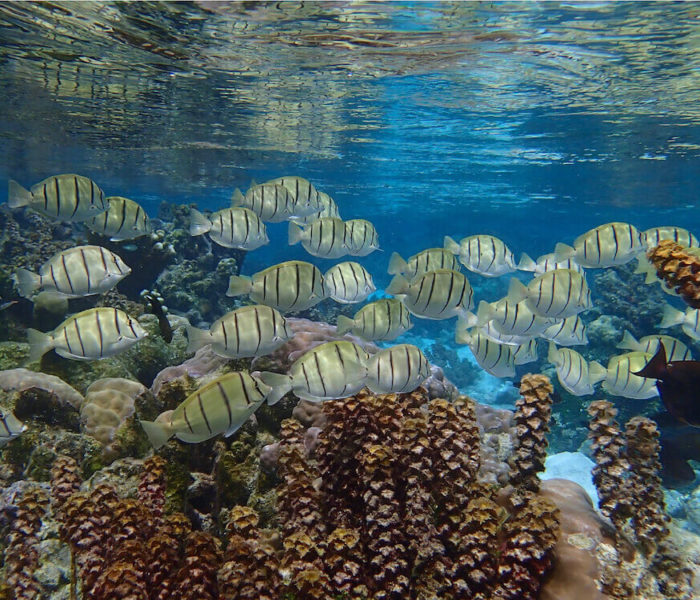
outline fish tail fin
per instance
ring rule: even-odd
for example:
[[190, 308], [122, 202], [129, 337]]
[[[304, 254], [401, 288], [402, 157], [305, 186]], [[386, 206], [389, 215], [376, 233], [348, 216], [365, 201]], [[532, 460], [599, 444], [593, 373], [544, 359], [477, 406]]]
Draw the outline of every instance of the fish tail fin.
[[230, 276], [229, 285], [226, 295], [230, 297], [248, 294], [252, 288], [252, 281], [250, 277], [246, 276]]
[[449, 236], [445, 236], [443, 242], [444, 248], [453, 254], [457, 255], [460, 254], [460, 245], [454, 240]]
[[685, 318], [685, 314], [681, 311], [674, 308], [671, 305], [667, 304], [664, 307], [662, 315], [662, 320], [659, 326], [661, 328], [666, 328], [683, 323]]
[[554, 250], [554, 261], [558, 263], [566, 260], [573, 257], [576, 252], [574, 248], [568, 245], [561, 243], [557, 243]]
[[469, 324], [468, 319], [458, 317], [458, 318], [455, 330], [455, 342], [459, 344], [469, 344], [472, 338], [471, 334], [468, 330], [473, 326]]
[[167, 443], [167, 442], [175, 433], [172, 427], [165, 423], [154, 422], [150, 421], [140, 420], [140, 423], [154, 449], [158, 449]]
[[28, 205], [32, 199], [32, 193], [14, 180], [10, 180], [8, 187], [8, 205], [12, 208], [19, 208]]
[[402, 275], [396, 275], [391, 281], [389, 285], [385, 288], [385, 292], [392, 295], [403, 294], [408, 290], [409, 286], [409, 281]]
[[522, 301], [528, 297], [528, 288], [518, 279], [513, 277], [510, 282], [507, 297], [511, 302], [516, 303]]
[[476, 315], [476, 322], [474, 323], [477, 327], [481, 327], [485, 326], [488, 322], [494, 318], [494, 310], [492, 306], [487, 302], [482, 300], [479, 304]]
[[389, 264], [387, 272], [392, 275], [401, 274], [405, 272], [408, 266], [407, 262], [396, 252], [393, 252], [390, 258]]
[[290, 221], [288, 229], [288, 241], [289, 245], [294, 245], [300, 242], [304, 239], [304, 229], [296, 223]]
[[291, 380], [290, 376], [282, 374], [269, 372], [262, 372], [259, 377], [264, 383], [273, 389], [267, 394], [267, 401], [268, 405], [274, 405], [287, 393], [292, 390]]
[[354, 320], [344, 315], [340, 315], [337, 320], [336, 327], [336, 331], [337, 335], [342, 335], [352, 330], [355, 324]]
[[213, 340], [209, 330], [203, 330], [195, 327], [188, 323], [187, 322], [186, 327], [188, 341], [188, 345], [186, 351], [188, 353], [193, 353], [208, 344], [211, 344]]
[[616, 346], [616, 348], [621, 349], [636, 350], [640, 350], [640, 346], [638, 341], [634, 337], [628, 330], [625, 330], [622, 340]]
[[658, 280], [656, 273], [656, 270], [652, 263], [647, 259], [645, 255], [641, 255], [637, 257], [637, 265], [634, 271], [635, 274], [645, 274], [645, 284], [649, 284], [653, 283]]
[[556, 364], [556, 361], [559, 351], [555, 343], [550, 340], [548, 348], [547, 361], [553, 364]]
[[27, 328], [28, 342], [30, 346], [29, 357], [29, 362], [33, 362], [39, 359], [54, 346], [53, 341], [49, 335], [35, 329]]
[[236, 188], [233, 193], [231, 201], [231, 207], [237, 207], [242, 205], [244, 200], [244, 196], [239, 188]]
[[530, 256], [525, 253], [523, 253], [520, 260], [517, 265], [517, 269], [523, 271], [534, 272], [536, 269], [536, 263]]
[[41, 276], [26, 269], [20, 268], [13, 274], [13, 279], [17, 287], [19, 295], [25, 298], [29, 298], [33, 293], [35, 291], [41, 287]]
[[663, 377], [666, 371], [666, 367], [667, 361], [665, 348], [662, 342], [659, 342], [659, 347], [656, 353], [642, 369], [631, 373], [641, 377], [656, 379], [659, 379]]
[[191, 236], [198, 236], [206, 233], [211, 230], [212, 225], [209, 219], [208, 219], [200, 212], [192, 207], [190, 214], [190, 226], [189, 231]]
[[590, 385], [594, 385], [602, 381], [606, 378], [607, 374], [607, 369], [602, 365], [596, 361], [592, 361], [588, 363], [589, 381]]

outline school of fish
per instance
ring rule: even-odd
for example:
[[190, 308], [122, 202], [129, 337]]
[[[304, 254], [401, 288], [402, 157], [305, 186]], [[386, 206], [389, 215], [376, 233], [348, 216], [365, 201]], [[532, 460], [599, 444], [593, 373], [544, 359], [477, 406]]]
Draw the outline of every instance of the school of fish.
[[[469, 347], [477, 364], [496, 377], [515, 377], [515, 366], [537, 360], [537, 339], [549, 341], [547, 360], [554, 365], [561, 387], [576, 396], [591, 395], [599, 382], [609, 394], [641, 399], [659, 394], [654, 379], [637, 375], [663, 347], [670, 362], [692, 360], [689, 349], [680, 341], [660, 333], [637, 340], [627, 331], [618, 348], [629, 351], [609, 358], [607, 366], [588, 360], [569, 346], [587, 345], [585, 325], [579, 314], [594, 306], [585, 270], [622, 265], [638, 258], [638, 270], [654, 280], [644, 251], [666, 238], [699, 248], [698, 238], [680, 227], [664, 226], [641, 232], [629, 223], [606, 223], [580, 235], [571, 244], [557, 243], [553, 251], [534, 260], [524, 253], [518, 263], [505, 242], [491, 235], [469, 235], [457, 241], [446, 235], [442, 247], [428, 248], [404, 260], [396, 251], [390, 257], [387, 272], [393, 276], [385, 297], [362, 306], [353, 317], [339, 316], [337, 334], [351, 333], [367, 341], [392, 342], [414, 326], [411, 318], [441, 320], [456, 318], [455, 341]], [[189, 396], [176, 409], [142, 425], [154, 447], [160, 447], [173, 437], [192, 443], [235, 432], [265, 401], [272, 405], [289, 392], [313, 403], [350, 396], [365, 387], [376, 393], [410, 393], [431, 375], [430, 363], [418, 347], [410, 344], [391, 345], [371, 355], [352, 341], [340, 340], [318, 345], [295, 360], [287, 373], [236, 371], [212, 381]], [[227, 297], [247, 296], [254, 304], [241, 306], [225, 314], [206, 329], [186, 326], [190, 353], [209, 344], [215, 353], [226, 358], [256, 358], [273, 352], [292, 338], [284, 314], [311, 308], [327, 298], [344, 305], [364, 302], [376, 290], [372, 275], [358, 262], [347, 260], [322, 271], [310, 262], [290, 259], [251, 275], [231, 276]], [[380, 248], [378, 232], [370, 221], [363, 219], [343, 220], [334, 200], [301, 176], [284, 176], [260, 184], [253, 182], [245, 194], [235, 189], [230, 206], [208, 214], [190, 209], [190, 235], [208, 235], [213, 243], [250, 252], [270, 242], [265, 223], [288, 222], [288, 244], [300, 243], [307, 253], [318, 258], [363, 257]], [[108, 197], [89, 177], [67, 174], [50, 177], [27, 189], [10, 180], [8, 205], [12, 208], [28, 207], [56, 221], [83, 222], [90, 230], [116, 243], [151, 234], [149, 216], [137, 202], [121, 196]], [[97, 245], [71, 247], [53, 256], [35, 271], [19, 268], [13, 276], [19, 295], [32, 301], [39, 294], [71, 299], [106, 293], [132, 272], [116, 253]], [[135, 346], [147, 334], [137, 320], [119, 309], [101, 307], [73, 314], [51, 332], [28, 330], [31, 361], [51, 350], [73, 360], [100, 360]], [[474, 289], [461, 267], [480, 277], [493, 278], [516, 272], [533, 273], [528, 281], [513, 276], [506, 297], [491, 302], [481, 299], [475, 312]], [[699, 311], [688, 308], [684, 313], [667, 305], [660, 328], [680, 325], [689, 338], [700, 339]], [[20, 434], [25, 428], [12, 414], [0, 416], [0, 446]]]

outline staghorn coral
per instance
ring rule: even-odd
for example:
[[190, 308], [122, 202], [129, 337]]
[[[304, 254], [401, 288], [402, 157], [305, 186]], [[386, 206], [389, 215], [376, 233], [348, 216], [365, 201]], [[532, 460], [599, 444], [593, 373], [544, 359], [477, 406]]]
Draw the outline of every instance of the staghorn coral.
[[647, 253], [647, 257], [656, 270], [658, 278], [664, 281], [667, 288], [673, 290], [690, 306], [696, 309], [700, 308], [700, 258], [689, 252], [687, 248], [670, 240], [662, 240], [657, 246], [650, 249]]

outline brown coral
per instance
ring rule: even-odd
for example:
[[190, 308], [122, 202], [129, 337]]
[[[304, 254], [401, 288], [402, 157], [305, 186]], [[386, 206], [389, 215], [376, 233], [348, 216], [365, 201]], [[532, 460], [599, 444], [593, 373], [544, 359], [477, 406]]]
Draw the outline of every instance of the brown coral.
[[657, 277], [663, 280], [668, 288], [674, 290], [692, 308], [700, 308], [700, 258], [688, 252], [687, 248], [670, 240], [662, 240], [659, 245], [649, 250], [647, 256], [657, 272]]

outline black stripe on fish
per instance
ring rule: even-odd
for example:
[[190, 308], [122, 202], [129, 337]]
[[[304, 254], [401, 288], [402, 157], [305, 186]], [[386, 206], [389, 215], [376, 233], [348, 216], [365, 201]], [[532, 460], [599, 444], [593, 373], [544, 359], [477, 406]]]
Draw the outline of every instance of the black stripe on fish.
[[614, 252], [613, 256], [613, 260], [615, 260], [617, 256], [619, 248], [619, 243], [617, 235], [616, 226], [612, 226], [612, 231], [614, 242], [615, 249]]
[[240, 384], [243, 392], [246, 405], [250, 406], [251, 402], [250, 398], [250, 394], [245, 382], [244, 376], [241, 372], [237, 372], [240, 380]]
[[87, 282], [87, 291], [89, 294], [92, 290], [90, 272], [83, 247], [80, 250], [80, 254], [85, 271]]
[[97, 331], [98, 331], [98, 335], [100, 347], [100, 352], [99, 356], [102, 357], [103, 355], [104, 342], [102, 329], [100, 319], [100, 312], [96, 310], [95, 314]]
[[194, 433], [194, 431], [187, 414], [187, 407], [186, 404], [183, 408], [183, 415], [186, 423], [191, 433]]
[[57, 206], [57, 217], [60, 217], [61, 200], [60, 195], [60, 188], [58, 180], [58, 178], [54, 178], [55, 187], [55, 191]]
[[314, 356], [314, 360], [316, 368], [323, 390], [324, 396], [328, 395], [324, 379], [323, 372], [322, 374], [320, 363], [317, 352], [315, 352], [313, 356]]
[[229, 421], [227, 429], [231, 428], [232, 422], [232, 413], [229, 398], [224, 388], [220, 382], [217, 382], [217, 386], [219, 390], [220, 394], [224, 401], [228, 414]]
[[199, 407], [203, 418], [208, 430], [210, 434], [212, 433], [212, 429], [203, 406], [202, 398], [200, 393], [197, 393], [197, 398]]
[[126, 214], [127, 204], [124, 200], [124, 202], [122, 202], [121, 219], [116, 233], [117, 233], [121, 232], [126, 220]]
[[76, 332], [81, 348], [81, 352], [82, 352], [81, 356], [85, 357], [86, 353], [79, 326], [78, 321], [77, 319], [74, 319], [73, 324], [74, 322]]
[[71, 218], [74, 217], [77, 212], [79, 208], [80, 202], [80, 196], [78, 183], [77, 176], [74, 176], [75, 203], [75, 206], [71, 216]]
[[62, 266], [70, 288], [71, 293], [75, 294], [74, 290], [74, 288], [65, 260], [65, 254], [62, 254], [61, 257]]

